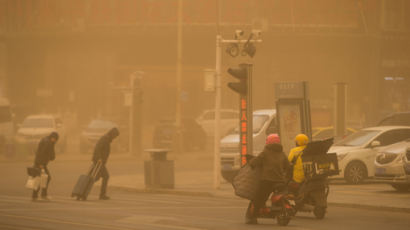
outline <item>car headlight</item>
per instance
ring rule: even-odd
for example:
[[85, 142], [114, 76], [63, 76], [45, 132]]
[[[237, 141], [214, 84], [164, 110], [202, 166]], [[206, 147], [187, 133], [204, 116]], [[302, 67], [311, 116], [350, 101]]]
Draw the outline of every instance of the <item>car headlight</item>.
[[342, 154], [338, 154], [337, 157], [338, 161], [342, 161], [347, 155], [349, 153], [344, 153]]

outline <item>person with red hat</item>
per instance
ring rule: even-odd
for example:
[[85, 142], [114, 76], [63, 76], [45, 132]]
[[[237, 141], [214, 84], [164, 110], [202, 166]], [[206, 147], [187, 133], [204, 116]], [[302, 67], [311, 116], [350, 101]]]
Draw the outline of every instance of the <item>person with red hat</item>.
[[286, 187], [287, 178], [287, 174], [290, 168], [290, 165], [286, 155], [283, 151], [283, 147], [280, 143], [280, 138], [278, 134], [270, 134], [266, 139], [266, 144], [263, 151], [256, 157], [252, 159], [249, 163], [252, 168], [261, 168], [261, 172], [260, 185], [255, 199], [250, 202], [246, 215], [246, 224], [257, 224], [257, 216], [258, 212], [264, 205], [270, 194], [276, 189], [283, 191]]

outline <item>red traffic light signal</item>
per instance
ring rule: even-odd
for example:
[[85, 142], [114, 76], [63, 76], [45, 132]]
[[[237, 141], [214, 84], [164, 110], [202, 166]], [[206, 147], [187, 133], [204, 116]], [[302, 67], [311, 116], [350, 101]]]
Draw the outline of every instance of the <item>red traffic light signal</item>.
[[234, 91], [242, 95], [246, 95], [248, 92], [248, 84], [250, 71], [249, 66], [249, 64], [240, 64], [239, 67], [235, 68], [229, 68], [227, 72], [234, 77], [240, 80], [240, 82], [230, 82], [228, 83], [228, 87], [232, 89]]

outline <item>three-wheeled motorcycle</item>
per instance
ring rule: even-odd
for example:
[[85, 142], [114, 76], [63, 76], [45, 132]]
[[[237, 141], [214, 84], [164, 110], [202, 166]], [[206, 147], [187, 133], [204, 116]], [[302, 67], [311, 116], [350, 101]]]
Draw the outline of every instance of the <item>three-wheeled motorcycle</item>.
[[330, 176], [339, 174], [338, 161], [335, 153], [328, 153], [329, 148], [333, 143], [333, 139], [326, 139], [328, 140], [317, 141], [309, 143], [301, 156], [302, 158], [303, 166], [305, 177], [305, 181], [301, 184], [294, 182], [290, 182], [287, 189], [295, 196], [296, 210], [303, 212], [313, 212], [316, 218], [321, 219], [325, 217], [327, 206], [327, 198], [330, 190], [329, 188], [328, 177]]

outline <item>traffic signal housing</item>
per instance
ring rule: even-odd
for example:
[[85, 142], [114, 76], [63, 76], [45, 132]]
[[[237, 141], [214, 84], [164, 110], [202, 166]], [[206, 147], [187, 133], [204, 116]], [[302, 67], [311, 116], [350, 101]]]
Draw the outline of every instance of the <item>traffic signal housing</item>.
[[237, 82], [229, 82], [228, 87], [234, 91], [239, 94], [239, 108], [240, 116], [239, 123], [240, 145], [240, 153], [241, 165], [245, 165], [247, 162], [247, 155], [253, 155], [253, 120], [252, 97], [252, 64], [241, 64], [235, 68], [229, 68], [227, 72], [235, 78], [240, 80]]
[[228, 73], [235, 78], [241, 80], [238, 82], [230, 82], [228, 83], [228, 87], [241, 95], [246, 95], [248, 91], [248, 83], [250, 76], [249, 72], [250, 68], [249, 64], [240, 64], [239, 67], [234, 68], [230, 68], [228, 69]]

